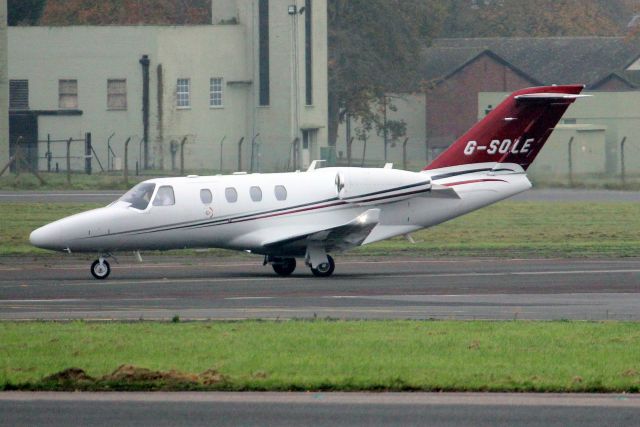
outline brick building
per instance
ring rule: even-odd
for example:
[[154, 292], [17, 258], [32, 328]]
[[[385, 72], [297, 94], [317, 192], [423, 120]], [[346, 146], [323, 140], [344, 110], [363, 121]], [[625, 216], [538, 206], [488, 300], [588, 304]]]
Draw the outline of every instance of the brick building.
[[432, 46], [424, 51], [422, 74], [426, 97], [425, 102], [426, 141], [436, 151], [447, 146], [466, 131], [477, 121], [479, 114], [477, 107], [478, 94], [482, 92], [509, 92], [529, 86], [574, 83], [585, 84], [590, 91], [631, 91], [640, 89], [640, 72], [639, 68], [640, 46], [619, 37], [559, 37], [555, 38], [519, 38], [437, 39]]

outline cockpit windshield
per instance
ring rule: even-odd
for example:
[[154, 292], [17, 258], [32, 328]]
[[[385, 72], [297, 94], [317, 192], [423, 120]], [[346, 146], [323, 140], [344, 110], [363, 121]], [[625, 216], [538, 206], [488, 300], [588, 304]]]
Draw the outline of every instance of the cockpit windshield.
[[155, 188], [156, 184], [150, 183], [140, 183], [134, 187], [125, 194], [118, 200], [125, 202], [130, 203], [133, 208], [137, 209], [142, 210], [146, 209], [149, 204]]

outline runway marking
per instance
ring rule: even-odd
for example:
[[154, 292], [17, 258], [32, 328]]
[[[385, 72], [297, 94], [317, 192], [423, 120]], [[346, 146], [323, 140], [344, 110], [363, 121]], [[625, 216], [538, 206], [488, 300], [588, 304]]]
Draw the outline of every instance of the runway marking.
[[80, 299], [20, 299], [6, 300], [0, 299], [0, 304], [32, 303], [64, 303], [87, 302], [99, 302], [103, 303], [114, 302], [128, 302], [141, 301], [145, 302], [152, 301], [174, 301], [178, 298], [129, 298], [115, 299], [111, 298], [107, 299], [94, 299], [82, 298]]
[[235, 300], [239, 301], [246, 300], [266, 300], [275, 299], [275, 297], [231, 297], [229, 298], [225, 298], [225, 300]]
[[[262, 266], [252, 262], [214, 263], [188, 263], [176, 262], [174, 263], [156, 263], [120, 264], [112, 265], [112, 269], [122, 270], [129, 269], [133, 270], [146, 269], [152, 269], [156, 268], [161, 269], [194, 267], [217, 268], [262, 268]], [[384, 260], [368, 261], [364, 260], [352, 261], [346, 260], [339, 265], [360, 265], [383, 264], [387, 265], [418, 264], [471, 264], [486, 263], [488, 259], [433, 260], [402, 260], [393, 259], [389, 260]], [[573, 260], [576, 265], [591, 264], [613, 263], [620, 264], [638, 264], [638, 260]], [[500, 259], [500, 263], [545, 262], [551, 263], [566, 260], [558, 258], [542, 258], [540, 259]], [[67, 265], [69, 266], [51, 265], [41, 269], [52, 270], [80, 271], [88, 269], [86, 266]], [[33, 264], [25, 264], [25, 267], [0, 267], [0, 271], [9, 271], [32, 270]], [[52, 263], [57, 261], [44, 259], [43, 263]]]

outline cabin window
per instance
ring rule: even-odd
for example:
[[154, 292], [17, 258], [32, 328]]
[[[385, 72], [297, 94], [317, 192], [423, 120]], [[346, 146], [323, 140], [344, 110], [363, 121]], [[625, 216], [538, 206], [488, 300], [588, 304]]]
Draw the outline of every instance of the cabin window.
[[153, 202], [153, 206], [170, 206], [175, 205], [175, 198], [173, 188], [170, 186], [161, 186], [158, 190]]
[[276, 199], [280, 201], [283, 201], [287, 199], [287, 191], [285, 187], [281, 185], [275, 186], [274, 190]]
[[156, 185], [152, 183], [140, 183], [134, 187], [117, 200], [123, 202], [130, 203], [130, 207], [141, 210], [145, 210], [147, 208], [153, 194]]
[[251, 199], [255, 202], [260, 202], [262, 199], [262, 191], [260, 187], [254, 186], [250, 188], [250, 195]]
[[212, 202], [212, 194], [210, 190], [208, 189], [201, 189], [200, 192], [200, 198], [203, 204], [211, 204]]
[[238, 198], [238, 194], [236, 189], [232, 187], [225, 189], [225, 195], [226, 199], [229, 203], [233, 203], [237, 202]]

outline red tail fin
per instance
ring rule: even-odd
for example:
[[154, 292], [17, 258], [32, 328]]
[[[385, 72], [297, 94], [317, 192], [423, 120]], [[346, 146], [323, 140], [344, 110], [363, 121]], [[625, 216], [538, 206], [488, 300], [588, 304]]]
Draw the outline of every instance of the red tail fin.
[[578, 97], [584, 86], [580, 85], [567, 85], [529, 88], [517, 91], [512, 94], [424, 169], [428, 170], [467, 164], [491, 162], [520, 164], [526, 171], [542, 148], [556, 125], [568, 108]]

